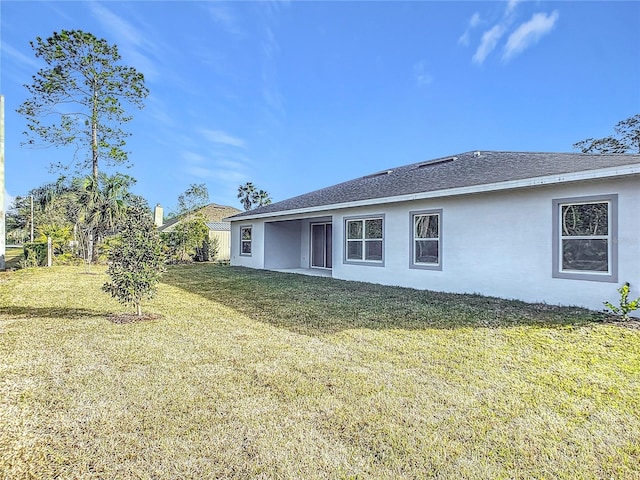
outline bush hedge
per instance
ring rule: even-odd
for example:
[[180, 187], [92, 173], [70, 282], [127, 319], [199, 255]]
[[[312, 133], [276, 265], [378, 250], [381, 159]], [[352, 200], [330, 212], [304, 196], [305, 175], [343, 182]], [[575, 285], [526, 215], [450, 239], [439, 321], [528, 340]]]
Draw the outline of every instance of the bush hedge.
[[24, 244], [23, 248], [25, 260], [24, 260], [26, 267], [39, 266], [47, 266], [47, 242], [30, 242]]

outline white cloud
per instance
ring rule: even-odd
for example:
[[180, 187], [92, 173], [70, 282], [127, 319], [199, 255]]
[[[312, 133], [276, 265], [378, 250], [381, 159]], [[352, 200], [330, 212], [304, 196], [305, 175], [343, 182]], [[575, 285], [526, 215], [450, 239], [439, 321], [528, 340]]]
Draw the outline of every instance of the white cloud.
[[425, 61], [420, 61], [413, 66], [414, 74], [416, 82], [419, 87], [425, 87], [429, 85], [433, 82], [434, 78], [431, 74], [426, 71]]
[[17, 60], [19, 63], [31, 68], [38, 69], [43, 65], [35, 59], [26, 55], [22, 53], [5, 42], [2, 42], [0, 49], [2, 53], [10, 56]]
[[236, 171], [215, 169], [210, 169], [192, 166], [186, 169], [186, 172], [191, 175], [200, 179], [219, 180], [225, 183], [232, 182], [240, 182], [246, 178], [244, 174]]
[[218, 130], [204, 129], [200, 129], [199, 132], [206, 138], [213, 143], [226, 145], [241, 148], [245, 148], [245, 141], [237, 137], [230, 135], [223, 131]]
[[[554, 27], [559, 17], [557, 10], [549, 14], [541, 13], [534, 14], [528, 22], [522, 23], [514, 32], [513, 27], [516, 16], [515, 11], [523, 0], [508, 0], [505, 5], [503, 18], [491, 28], [485, 31], [472, 59], [473, 63], [481, 65], [492, 52], [497, 48], [503, 37], [508, 31], [512, 32], [505, 43], [503, 49], [502, 61], [507, 61], [519, 54], [527, 48], [539, 41], [541, 37], [549, 33]], [[465, 46], [469, 46], [472, 29], [483, 23], [479, 12], [475, 12], [469, 20], [467, 30], [458, 38], [458, 43]]]
[[189, 151], [183, 151], [181, 154], [181, 158], [187, 162], [191, 164], [201, 164], [206, 162], [206, 158], [203, 156], [199, 154]]
[[110, 32], [113, 32], [117, 44], [123, 57], [136, 65], [136, 69], [143, 73], [147, 78], [158, 78], [157, 69], [155, 65], [146, 54], [142, 53], [141, 50], [154, 55], [158, 50], [157, 46], [150, 40], [150, 36], [140, 31], [127, 21], [96, 2], [91, 2], [91, 8], [94, 15]]
[[246, 178], [246, 174], [239, 172], [225, 169], [223, 170], [212, 170], [211, 173], [214, 178], [221, 180], [226, 183], [236, 182], [240, 182]]
[[507, 3], [505, 14], [507, 16], [513, 13], [518, 3], [522, 0], [509, 0]]
[[504, 48], [503, 59], [506, 61], [519, 54], [527, 48], [536, 43], [545, 35], [549, 33], [554, 27], [559, 17], [557, 9], [550, 14], [540, 13], [534, 14], [530, 20], [522, 24], [510, 35]]
[[480, 44], [472, 58], [473, 62], [478, 64], [482, 64], [486, 58], [495, 48], [498, 42], [505, 32], [505, 27], [499, 23], [484, 33]]
[[458, 43], [461, 45], [466, 46], [468, 46], [470, 42], [470, 33], [467, 29], [458, 39]]
[[223, 159], [219, 159], [215, 161], [216, 165], [216, 166], [227, 169], [240, 170], [244, 169], [245, 165], [239, 161]]
[[95, 2], [91, 2], [91, 8], [94, 14], [99, 20], [102, 23], [109, 27], [110, 31], [113, 31], [119, 40], [128, 42], [138, 46], [140, 45], [142, 41], [141, 37], [133, 27], [129, 23], [101, 5]]
[[166, 126], [170, 126], [174, 123], [172, 117], [164, 109], [157, 105], [153, 105], [148, 108], [148, 112], [149, 116], [156, 120], [160, 124]]
[[195, 178], [213, 181], [219, 181], [223, 183], [243, 181], [246, 177], [246, 166], [241, 159], [236, 161], [223, 158], [215, 159], [216, 155], [213, 153], [206, 156], [191, 150], [184, 150], [180, 152], [180, 158], [183, 163], [185, 172]]
[[207, 179], [212, 177], [212, 170], [201, 167], [191, 166], [186, 169], [186, 172], [194, 177], [198, 178], [199, 179]]
[[481, 18], [479, 12], [475, 12], [471, 17], [468, 23], [468, 26], [464, 33], [458, 38], [458, 43], [464, 46], [468, 46], [470, 41], [471, 28], [472, 29], [476, 27], [481, 23]]
[[208, 8], [209, 11], [215, 21], [226, 26], [230, 26], [234, 24], [235, 20], [233, 16], [227, 7], [221, 4], [214, 4]]
[[211, 16], [216, 23], [224, 28], [224, 30], [233, 35], [239, 37], [243, 37], [246, 35], [238, 25], [235, 17], [227, 6], [219, 3], [216, 3], [211, 5], [208, 10]]
[[263, 100], [267, 108], [271, 111], [280, 114], [284, 114], [284, 99], [278, 87], [278, 78], [277, 59], [280, 49], [274, 30], [270, 25], [265, 28], [265, 37], [262, 43], [262, 81], [263, 79], [262, 94]]

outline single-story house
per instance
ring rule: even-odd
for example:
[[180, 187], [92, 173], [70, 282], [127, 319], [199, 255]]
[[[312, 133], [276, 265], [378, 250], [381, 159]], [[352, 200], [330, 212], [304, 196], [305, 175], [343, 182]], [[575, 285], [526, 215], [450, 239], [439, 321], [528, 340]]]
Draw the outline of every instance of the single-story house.
[[[222, 220], [227, 217], [241, 212], [242, 211], [234, 207], [219, 205], [212, 202], [193, 213], [201, 213], [205, 219], [205, 223], [209, 229], [209, 239], [212, 241], [217, 238], [219, 249], [215, 260], [230, 260], [230, 222]], [[185, 219], [184, 215], [172, 218], [164, 222], [163, 217], [163, 208], [158, 204], [154, 210], [154, 218], [159, 232], [170, 232]]]
[[336, 278], [456, 293], [474, 293], [533, 302], [581, 306], [602, 311], [604, 301], [618, 302], [617, 287], [630, 281], [632, 298], [640, 296], [640, 154], [593, 155], [589, 154], [474, 151], [385, 170], [229, 217], [231, 224], [231, 265], [324, 275]]

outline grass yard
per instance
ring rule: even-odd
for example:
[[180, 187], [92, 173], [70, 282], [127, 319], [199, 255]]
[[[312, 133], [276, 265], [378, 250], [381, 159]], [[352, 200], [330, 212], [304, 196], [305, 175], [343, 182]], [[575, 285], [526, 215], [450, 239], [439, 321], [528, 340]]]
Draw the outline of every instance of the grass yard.
[[82, 267], [27, 269], [0, 275], [0, 478], [138, 478], [142, 479], [233, 478], [289, 479], [505, 478], [640, 479], [640, 330], [602, 322], [600, 316], [583, 310], [529, 305], [477, 296], [451, 295], [236, 268], [196, 265], [169, 267], [157, 298], [145, 307], [163, 318], [121, 325], [107, 321], [108, 314], [125, 310], [99, 290], [106, 277], [100, 268], [87, 275]]
[[6, 247], [5, 256], [5, 269], [14, 269], [20, 267], [20, 263], [24, 258], [23, 246], [18, 247]]

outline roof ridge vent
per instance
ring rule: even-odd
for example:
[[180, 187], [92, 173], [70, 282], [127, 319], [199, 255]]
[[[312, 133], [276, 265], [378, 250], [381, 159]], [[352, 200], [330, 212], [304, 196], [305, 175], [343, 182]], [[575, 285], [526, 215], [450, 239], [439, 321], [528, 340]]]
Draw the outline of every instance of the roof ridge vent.
[[453, 156], [455, 157], [451, 157], [437, 160], [433, 160], [419, 164], [415, 167], [417, 168], [421, 168], [438, 165], [452, 162], [458, 159], [458, 157]]
[[394, 171], [390, 169], [388, 170], [386, 170], [378, 172], [362, 177], [362, 179], [366, 179], [373, 178], [385, 175], [391, 174]]

